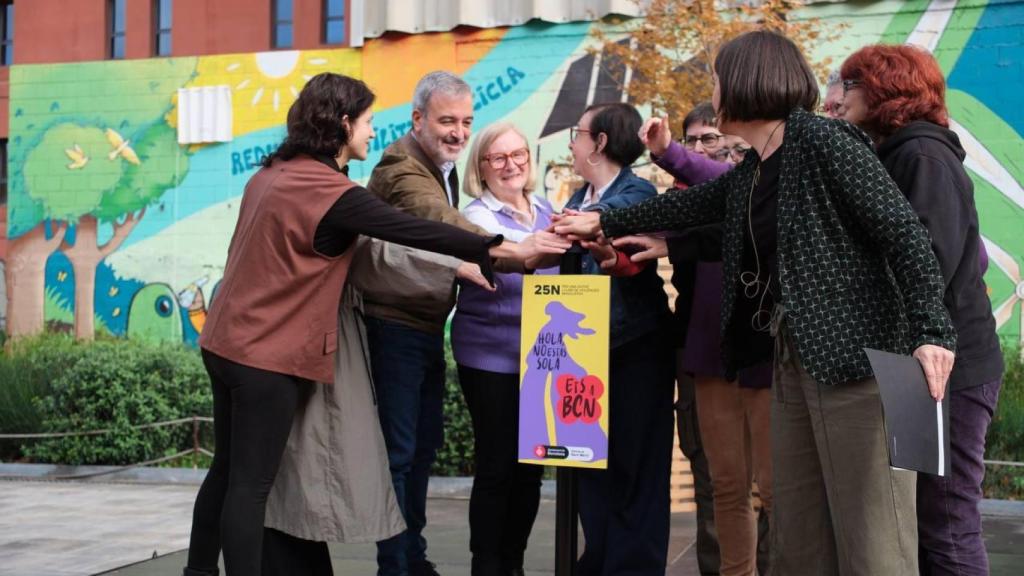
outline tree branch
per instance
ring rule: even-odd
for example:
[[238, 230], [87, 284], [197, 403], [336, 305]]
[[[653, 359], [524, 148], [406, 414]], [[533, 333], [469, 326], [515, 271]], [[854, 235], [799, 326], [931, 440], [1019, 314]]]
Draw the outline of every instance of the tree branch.
[[147, 207], [143, 207], [141, 211], [137, 215], [130, 213], [126, 215], [124, 222], [120, 223], [114, 222], [114, 232], [112, 237], [103, 245], [98, 247], [101, 260], [105, 258], [110, 254], [117, 250], [144, 215]]

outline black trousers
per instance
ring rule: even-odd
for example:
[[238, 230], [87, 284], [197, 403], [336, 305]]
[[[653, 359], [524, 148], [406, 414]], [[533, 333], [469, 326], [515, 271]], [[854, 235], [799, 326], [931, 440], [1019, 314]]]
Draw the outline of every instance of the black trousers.
[[290, 431], [301, 388], [313, 385], [309, 381], [236, 363], [213, 354], [204, 349], [202, 353], [204, 364], [211, 378], [214, 407], [215, 457], [195, 502], [187, 566], [193, 570], [214, 572], [217, 568], [219, 552], [223, 551], [226, 576], [260, 576], [266, 502], [274, 481]]
[[656, 331], [611, 350], [610, 361], [609, 406], [609, 454], [607, 470], [579, 470], [580, 517], [585, 539], [585, 548], [578, 565], [580, 576], [615, 576], [664, 575], [666, 569], [670, 518], [669, 487], [672, 451], [674, 363], [671, 339], [663, 331]]
[[274, 529], [266, 528], [264, 534], [262, 569], [262, 576], [334, 576], [327, 542], [304, 540]]
[[458, 365], [459, 381], [473, 421], [475, 461], [475, 474], [470, 503], [470, 548], [473, 556], [471, 573], [475, 576], [501, 575], [522, 566], [527, 543], [538, 511], [543, 466], [517, 463], [518, 434], [519, 375], [485, 371]]

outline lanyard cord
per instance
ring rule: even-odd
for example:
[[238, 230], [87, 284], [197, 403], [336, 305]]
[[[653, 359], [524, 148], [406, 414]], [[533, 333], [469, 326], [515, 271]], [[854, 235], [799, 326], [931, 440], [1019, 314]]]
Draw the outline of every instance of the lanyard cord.
[[770, 312], [763, 306], [770, 292], [771, 273], [765, 281], [761, 280], [762, 269], [752, 221], [752, 198], [759, 182], [765, 152], [775, 134], [786, 121], [782, 119], [772, 131], [761, 150], [748, 195], [748, 206], [747, 223], [755, 260], [755, 272], [745, 271], [740, 274], [740, 282], [743, 287], [744, 296], [750, 299], [756, 298], [761, 293], [757, 310], [751, 318], [751, 328], [756, 332], [768, 332], [770, 328]]

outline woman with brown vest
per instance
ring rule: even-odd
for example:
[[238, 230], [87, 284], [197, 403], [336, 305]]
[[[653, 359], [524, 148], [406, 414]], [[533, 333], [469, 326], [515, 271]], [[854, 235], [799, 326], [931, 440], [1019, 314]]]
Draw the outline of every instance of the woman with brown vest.
[[325, 72], [309, 80], [288, 112], [286, 140], [246, 185], [220, 289], [200, 339], [204, 363], [211, 378], [214, 398], [215, 457], [195, 503], [188, 563], [184, 576], [217, 575], [219, 553], [222, 549], [227, 575], [260, 576], [266, 500], [276, 475], [301, 392], [315, 382], [332, 382], [339, 302], [352, 256], [350, 248], [360, 234], [448, 255], [479, 264], [485, 278], [492, 280], [491, 257], [523, 258], [536, 249], [531, 245], [503, 243], [501, 236], [485, 237], [445, 224], [419, 219], [395, 210], [348, 179], [346, 165], [350, 159], [364, 160], [374, 133], [371, 123], [374, 95], [362, 81]]

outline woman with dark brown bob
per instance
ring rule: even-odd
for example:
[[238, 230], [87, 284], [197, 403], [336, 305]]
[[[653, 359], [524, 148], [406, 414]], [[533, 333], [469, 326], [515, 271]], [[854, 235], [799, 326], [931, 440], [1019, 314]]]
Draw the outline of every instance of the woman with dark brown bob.
[[953, 361], [956, 337], [942, 300], [944, 282], [924, 228], [875, 155], [869, 139], [850, 124], [815, 116], [820, 89], [805, 59], [793, 42], [772, 31], [755, 31], [725, 43], [716, 58], [714, 101], [722, 132], [740, 136], [753, 147], [742, 163], [717, 180], [682, 191], [672, 191], [626, 209], [564, 217], [555, 230], [571, 237], [618, 236], [680, 229], [713, 222], [723, 222], [723, 361], [730, 379], [748, 362], [756, 362], [745, 349], [752, 334], [768, 330], [775, 336], [772, 420], [774, 499], [772, 530], [773, 573], [787, 575], [905, 575], [918, 573], [915, 498], [916, 474], [889, 467], [879, 392], [863, 347], [915, 355], [921, 362], [933, 397], [941, 398]]
[[212, 383], [214, 407], [215, 457], [195, 503], [186, 576], [217, 575], [219, 553], [223, 550], [226, 573], [233, 576], [260, 576], [266, 502], [279, 467], [300, 396], [306, 396], [314, 382], [333, 382], [339, 302], [352, 256], [351, 246], [360, 234], [445, 254], [479, 264], [486, 277], [491, 278], [491, 257], [523, 258], [533, 255], [530, 245], [502, 243], [502, 236], [484, 237], [444, 224], [419, 219], [395, 210], [347, 178], [348, 160], [365, 160], [374, 131], [371, 124], [374, 95], [361, 80], [325, 72], [309, 80], [288, 112], [286, 138], [246, 185], [219, 292], [199, 341], [204, 362]]
[[936, 59], [923, 49], [904, 45], [864, 47], [849, 57], [842, 67], [845, 119], [864, 129], [877, 144], [877, 155], [929, 231], [945, 284], [944, 300], [958, 335], [957, 359], [949, 381], [951, 476], [918, 475], [917, 492], [921, 574], [971, 576], [989, 574], [989, 563], [981, 531], [980, 504], [984, 471], [985, 435], [995, 412], [1004, 366], [994, 318], [983, 276], [987, 261], [980, 235], [972, 181], [963, 166], [965, 153], [956, 134], [950, 129], [945, 100], [945, 80]]

